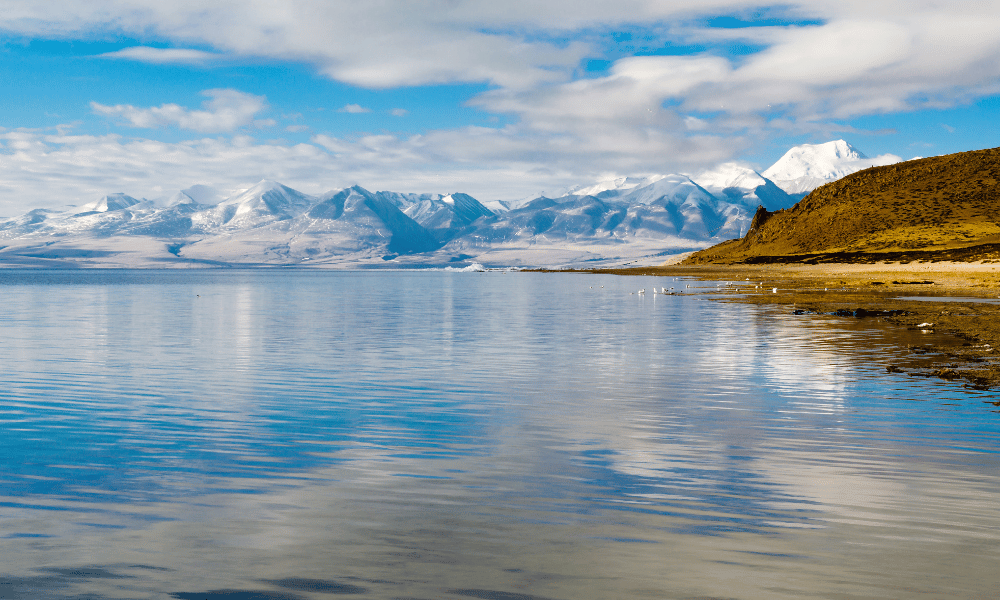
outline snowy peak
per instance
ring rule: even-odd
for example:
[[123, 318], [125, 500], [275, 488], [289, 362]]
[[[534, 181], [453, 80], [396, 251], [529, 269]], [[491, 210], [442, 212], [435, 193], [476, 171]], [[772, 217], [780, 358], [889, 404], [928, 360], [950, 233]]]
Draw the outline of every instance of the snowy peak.
[[240, 228], [255, 227], [271, 222], [291, 219], [303, 213], [315, 203], [316, 199], [276, 182], [264, 180], [252, 187], [220, 203], [214, 210], [223, 223]]
[[346, 200], [353, 192], [352, 187], [347, 189], [331, 191], [319, 196], [318, 201], [308, 212], [309, 217], [315, 219], [338, 219], [343, 213]]
[[773, 180], [791, 180], [808, 177], [831, 180], [845, 176], [856, 171], [857, 162], [868, 158], [844, 140], [838, 140], [812, 146], [808, 144], [794, 147], [762, 174]]
[[165, 206], [170, 207], [190, 205], [195, 205], [198, 203], [189, 195], [183, 191], [179, 191], [165, 201]]
[[769, 211], [792, 207], [795, 200], [773, 182], [756, 171], [736, 163], [726, 163], [710, 171], [706, 171], [696, 177], [696, 181], [715, 196], [744, 206], [753, 210], [759, 205], [764, 205]]
[[610, 191], [596, 195], [603, 199], [617, 198], [632, 204], [640, 204], [647, 205], [660, 200], [670, 204], [682, 204], [690, 202], [701, 202], [714, 200], [713, 195], [685, 175], [669, 175], [657, 177], [649, 183], [626, 192], [612, 195]]
[[454, 213], [456, 224], [466, 225], [471, 223], [482, 217], [491, 217], [495, 214], [474, 198], [464, 193], [454, 193], [442, 198], [442, 202], [449, 205]]
[[273, 214], [285, 214], [291, 212], [299, 212], [294, 209], [304, 209], [313, 203], [314, 199], [302, 193], [276, 182], [268, 180], [264, 180], [245, 191], [222, 202], [219, 206], [238, 206], [236, 213], [238, 215], [254, 210], [264, 210]]
[[725, 163], [712, 170], [703, 172], [694, 178], [697, 183], [706, 189], [714, 193], [730, 188], [736, 188], [742, 190], [753, 190], [760, 186], [764, 185], [768, 182], [760, 173], [748, 167], [735, 163]]
[[82, 212], [106, 212], [124, 209], [138, 204], [142, 201], [122, 193], [109, 194], [93, 202], [81, 206]]
[[656, 175], [649, 177], [619, 177], [600, 181], [592, 185], [584, 187], [577, 186], [569, 189], [566, 195], [571, 195], [584, 196], [589, 195], [596, 196], [604, 192], [622, 192], [645, 186], [655, 182], [663, 177], [662, 175]]
[[795, 195], [803, 195], [822, 185], [869, 167], [893, 164], [901, 161], [899, 157], [889, 154], [868, 158], [844, 140], [837, 140], [821, 144], [811, 145], [807, 144], [794, 147], [773, 165], [763, 172], [763, 176], [772, 180], [787, 193]]
[[[461, 234], [463, 230], [482, 217], [495, 217], [494, 213], [470, 196], [462, 193], [456, 193], [444, 196], [436, 195], [423, 195], [407, 198], [401, 195], [387, 192], [377, 192], [376, 197], [384, 197], [394, 201], [404, 214], [432, 233], [438, 240], [447, 241]], [[409, 204], [403, 204], [408, 199]]]

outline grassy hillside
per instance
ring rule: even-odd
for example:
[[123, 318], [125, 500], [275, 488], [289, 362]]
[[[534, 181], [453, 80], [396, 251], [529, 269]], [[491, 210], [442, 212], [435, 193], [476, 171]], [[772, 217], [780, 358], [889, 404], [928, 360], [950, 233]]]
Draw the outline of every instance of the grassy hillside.
[[770, 213], [759, 211], [753, 225], [744, 238], [723, 243], [697, 253], [687, 259], [686, 264], [789, 262], [870, 262], [876, 260], [1000, 260], [1000, 147], [923, 159], [864, 170], [819, 188], [790, 209]]

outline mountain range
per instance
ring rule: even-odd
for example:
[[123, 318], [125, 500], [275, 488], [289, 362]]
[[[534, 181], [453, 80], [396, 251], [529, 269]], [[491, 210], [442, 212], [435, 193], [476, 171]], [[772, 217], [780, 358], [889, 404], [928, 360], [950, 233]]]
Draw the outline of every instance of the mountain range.
[[70, 211], [39, 209], [0, 222], [0, 266], [102, 267], [315, 265], [340, 268], [464, 266], [474, 262], [490, 266], [555, 267], [612, 266], [663, 261], [664, 256], [707, 247], [745, 234], [759, 205], [771, 211], [789, 208], [809, 190], [874, 164], [899, 161], [897, 157], [880, 157], [873, 162], [843, 140], [824, 144], [796, 146], [763, 173], [731, 162], [695, 176], [676, 174], [618, 178], [572, 189], [555, 198], [539, 197], [511, 203], [491, 202], [492, 210], [468, 194], [414, 194], [368, 191], [358, 185], [313, 196], [272, 181], [264, 181], [218, 203], [205, 203], [198, 186], [156, 202], [115, 192]]

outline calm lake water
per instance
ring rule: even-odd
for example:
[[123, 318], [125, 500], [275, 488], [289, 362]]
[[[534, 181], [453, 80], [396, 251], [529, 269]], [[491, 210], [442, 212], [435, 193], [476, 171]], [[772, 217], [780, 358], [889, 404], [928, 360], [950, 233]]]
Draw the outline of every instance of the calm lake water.
[[520, 273], [213, 271], [0, 272], [0, 442], [4, 467], [0, 481], [0, 598], [136, 598], [214, 600], [365, 598], [536, 600], [647, 598], [987, 598], [1000, 586], [1000, 424], [995, 394], [965, 390], [958, 384], [885, 372], [904, 344], [928, 342], [920, 333], [880, 329], [876, 321], [790, 314], [790, 309], [723, 304], [700, 296], [638, 296], [636, 289], [687, 285], [667, 279]]

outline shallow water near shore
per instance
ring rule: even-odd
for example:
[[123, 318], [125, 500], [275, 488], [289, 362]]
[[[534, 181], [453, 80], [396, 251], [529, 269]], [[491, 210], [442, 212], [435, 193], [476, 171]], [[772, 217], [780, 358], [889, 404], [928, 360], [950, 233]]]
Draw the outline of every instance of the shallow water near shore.
[[638, 288], [686, 287], [672, 278], [522, 273], [207, 271], [0, 271], [0, 415], [4, 468], [0, 483], [0, 598], [318, 599], [344, 595], [361, 598], [478, 598], [502, 600], [641, 598], [974, 598], [991, 596], [1000, 581], [1000, 420], [993, 393], [965, 389], [958, 383], [886, 373], [885, 367], [909, 344], [928, 344], [928, 335], [880, 326], [878, 320], [794, 315], [787, 308], [714, 302], [705, 295], [638, 295]]

